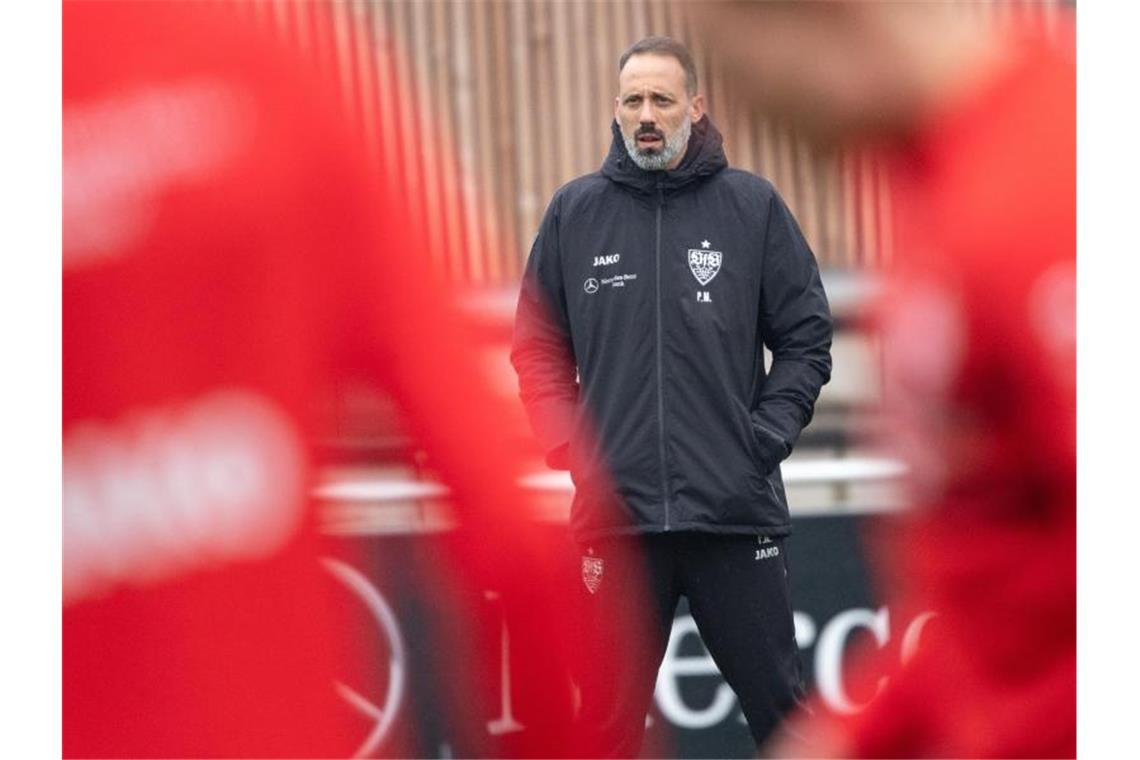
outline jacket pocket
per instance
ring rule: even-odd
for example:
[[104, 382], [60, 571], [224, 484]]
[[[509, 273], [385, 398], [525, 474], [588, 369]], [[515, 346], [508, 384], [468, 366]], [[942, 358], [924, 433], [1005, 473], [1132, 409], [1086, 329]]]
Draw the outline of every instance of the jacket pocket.
[[569, 472], [572, 481], [576, 487], [581, 487], [584, 475], [583, 464], [585, 457], [582, 448], [583, 438], [581, 432], [583, 421], [584, 409], [579, 405], [576, 411], [570, 433], [569, 439], [566, 444], [566, 468]]
[[775, 472], [775, 466], [764, 479], [765, 483], [772, 498], [777, 504], [781, 502], [779, 494], [773, 481], [773, 476]]
[[763, 475], [767, 478], [788, 454], [787, 446], [779, 435], [756, 421], [750, 413], [749, 419], [752, 436], [758, 451], [758, 464]]
[[771, 456], [766, 452], [759, 433], [752, 419], [751, 413], [743, 402], [733, 400], [741, 420], [742, 435], [748, 458], [752, 465], [756, 474], [763, 479], [770, 471], [766, 467], [766, 460]]

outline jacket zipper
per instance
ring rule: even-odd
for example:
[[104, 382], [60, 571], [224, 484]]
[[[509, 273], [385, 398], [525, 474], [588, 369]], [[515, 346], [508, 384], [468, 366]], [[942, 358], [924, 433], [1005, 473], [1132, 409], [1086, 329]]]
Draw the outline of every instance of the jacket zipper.
[[670, 531], [670, 502], [668, 488], [668, 479], [666, 467], [665, 424], [663, 393], [663, 338], [661, 296], [661, 227], [664, 196], [659, 179], [657, 184], [658, 198], [656, 213], [656, 238], [655, 245], [656, 267], [656, 327], [657, 391], [659, 426], [659, 453], [661, 464], [661, 485], [665, 516], [664, 531]]

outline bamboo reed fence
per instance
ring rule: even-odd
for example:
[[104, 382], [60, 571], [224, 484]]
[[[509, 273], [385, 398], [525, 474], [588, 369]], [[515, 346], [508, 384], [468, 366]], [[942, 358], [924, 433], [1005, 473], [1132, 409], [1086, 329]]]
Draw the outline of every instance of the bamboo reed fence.
[[[515, 284], [548, 199], [559, 186], [577, 176], [596, 170], [608, 148], [618, 56], [630, 43], [650, 34], [665, 34], [687, 42], [693, 37], [680, 8], [669, 0], [343, 0], [325, 3], [290, 0], [245, 0], [245, 8], [334, 74], [342, 89], [344, 108], [363, 130], [395, 190], [406, 196], [430, 235], [434, 261], [452, 280], [477, 287]], [[872, 270], [895, 256], [886, 173], [872, 158], [853, 150], [820, 150], [772, 119], [737, 106], [726, 92], [726, 82], [709, 51], [692, 44], [710, 113], [724, 134], [730, 163], [770, 178], [790, 205], [823, 267]], [[985, 2], [949, 0], [983, 24], [1000, 24], [1027, 17], [1047, 30], [1055, 29], [1065, 2], [1021, 0]]]

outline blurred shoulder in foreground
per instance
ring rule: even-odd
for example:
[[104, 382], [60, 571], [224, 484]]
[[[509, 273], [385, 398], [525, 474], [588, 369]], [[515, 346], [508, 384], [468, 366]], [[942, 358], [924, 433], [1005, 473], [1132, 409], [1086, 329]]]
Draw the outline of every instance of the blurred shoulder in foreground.
[[[443, 285], [429, 268], [430, 252], [399, 198], [382, 190], [361, 137], [345, 124], [334, 83], [250, 21], [250, 6], [222, 3], [64, 3], [63, 393], [64, 498], [63, 747], [67, 756], [345, 756], [373, 723], [345, 706], [332, 685], [371, 655], [337, 603], [341, 590], [319, 562], [325, 548], [310, 498], [322, 399], [336, 383], [363, 379], [391, 396], [454, 498], [460, 522], [481, 524], [490, 547], [511, 539], [519, 549], [509, 556], [465, 541], [452, 559], [465, 567], [451, 582], [510, 590], [544, 573], [538, 548], [527, 549], [526, 503], [515, 485], [521, 460], [502, 428], [505, 413]], [[320, 22], [325, 9], [300, 5]], [[458, 673], [454, 693], [469, 696]]]
[[856, 674], [873, 694], [880, 676], [890, 674], [880, 694], [863, 713], [827, 725], [804, 716], [773, 752], [778, 755], [832, 754], [844, 756], [1072, 756], [1076, 751], [1075, 341], [1075, 72], [1071, 18], [1055, 6], [1024, 10], [1003, 27], [953, 3], [701, 3], [693, 20], [715, 39], [718, 54], [751, 104], [786, 119], [814, 140], [874, 151], [889, 168], [899, 253], [876, 313], [885, 348], [885, 396], [891, 423], [888, 443], [911, 463], [914, 510], [890, 538], [870, 536], [884, 587], [897, 603], [938, 611], [914, 657], [893, 673], [886, 656], [865, 658]]

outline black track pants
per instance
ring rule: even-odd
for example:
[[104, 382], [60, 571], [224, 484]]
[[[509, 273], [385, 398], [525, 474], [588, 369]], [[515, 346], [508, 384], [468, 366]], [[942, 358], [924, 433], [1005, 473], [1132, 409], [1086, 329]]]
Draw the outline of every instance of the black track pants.
[[636, 755], [640, 748], [657, 674], [667, 643], [677, 602], [685, 594], [700, 634], [717, 666], [738, 697], [753, 737], [760, 745], [802, 696], [802, 681], [788, 587], [785, 539], [684, 532], [602, 540], [582, 545], [581, 627], [583, 663], [580, 669], [579, 754], [592, 757]]

